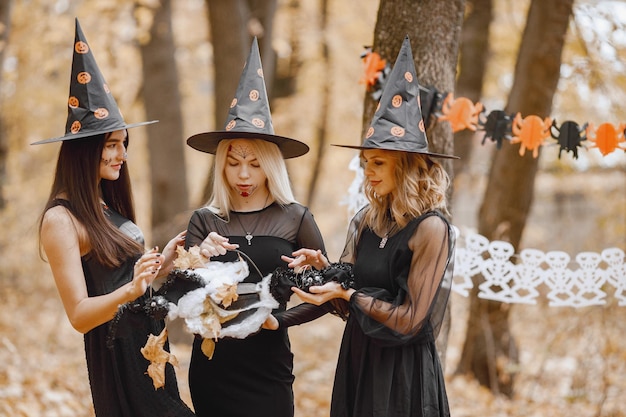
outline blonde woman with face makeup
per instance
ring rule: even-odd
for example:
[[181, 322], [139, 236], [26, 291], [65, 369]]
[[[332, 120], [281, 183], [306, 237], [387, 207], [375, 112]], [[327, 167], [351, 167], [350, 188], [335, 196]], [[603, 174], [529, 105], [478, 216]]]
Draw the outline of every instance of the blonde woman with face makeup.
[[[255, 38], [224, 130], [193, 135], [187, 142], [192, 148], [214, 155], [212, 196], [205, 206], [195, 211], [189, 221], [186, 247], [199, 246], [202, 253], [213, 261], [230, 262], [238, 259], [238, 251], [243, 252], [249, 264], [249, 275], [238, 288], [255, 285], [277, 268], [285, 265], [280, 257], [304, 246], [325, 252], [322, 236], [310, 211], [294, 199], [284, 159], [302, 156], [308, 151], [308, 146], [300, 141], [275, 135], [273, 131], [257, 43]], [[285, 303], [274, 310], [267, 325], [275, 330], [263, 329], [243, 339], [220, 337], [210, 361], [202, 351], [202, 338], [195, 336], [189, 372], [189, 386], [195, 411], [198, 416], [269, 417], [294, 417], [293, 381], [293, 358], [286, 328], [312, 320], [326, 313], [327, 308], [304, 303], [288, 310]], [[238, 302], [256, 297], [240, 291]], [[246, 320], [241, 312], [235, 320]]]

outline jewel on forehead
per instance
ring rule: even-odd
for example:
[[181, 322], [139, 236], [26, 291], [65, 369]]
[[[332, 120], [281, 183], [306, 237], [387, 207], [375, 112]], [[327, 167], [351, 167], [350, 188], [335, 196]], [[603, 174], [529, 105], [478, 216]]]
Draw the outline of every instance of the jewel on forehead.
[[240, 144], [235, 144], [237, 145], [230, 145], [229, 148], [229, 152], [231, 152], [239, 156], [244, 159], [246, 159], [249, 155], [253, 154], [253, 153], [252, 149], [248, 146]]

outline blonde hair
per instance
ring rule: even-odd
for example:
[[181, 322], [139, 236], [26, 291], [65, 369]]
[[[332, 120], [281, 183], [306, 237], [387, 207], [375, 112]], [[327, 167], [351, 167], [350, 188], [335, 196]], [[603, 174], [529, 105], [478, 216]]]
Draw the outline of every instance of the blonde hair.
[[382, 197], [377, 195], [366, 180], [364, 186], [364, 191], [370, 203], [369, 209], [365, 215], [365, 224], [379, 234], [388, 232], [390, 225], [390, 216], [397, 224], [400, 229], [406, 226], [410, 220], [432, 210], [439, 210], [445, 215], [449, 214], [447, 209], [446, 194], [450, 181], [448, 174], [440, 163], [423, 154], [399, 151], [386, 151], [386, 154], [395, 160], [395, 175], [396, 188], [390, 193]]
[[227, 217], [232, 208], [232, 202], [231, 197], [233, 192], [226, 178], [225, 169], [229, 147], [234, 140], [245, 140], [249, 142], [257, 159], [267, 178], [266, 185], [272, 200], [281, 205], [285, 205], [296, 202], [292, 191], [287, 169], [282, 153], [276, 144], [262, 139], [223, 139], [218, 144], [215, 156], [214, 167], [214, 182], [212, 195], [207, 205], [211, 210], [223, 217]]

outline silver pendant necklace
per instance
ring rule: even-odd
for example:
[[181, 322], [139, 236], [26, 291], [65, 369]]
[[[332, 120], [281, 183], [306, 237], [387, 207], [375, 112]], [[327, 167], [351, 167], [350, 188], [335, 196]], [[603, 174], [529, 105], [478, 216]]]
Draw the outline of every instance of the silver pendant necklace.
[[379, 249], [383, 249], [385, 246], [389, 238], [389, 235], [394, 231], [397, 224], [394, 221], [394, 224], [388, 228], [388, 229], [382, 238], [379, 244]]
[[240, 216], [241, 215], [237, 214], [237, 218], [238, 222], [240, 225], [242, 230], [245, 234], [245, 239], [246, 239], [249, 246], [251, 246], [251, 242], [254, 236], [253, 236], [252, 232], [248, 231], [247, 232], [247, 228], [245, 228], [240, 218]]
[[[252, 239], [254, 238], [253, 232], [254, 232], [256, 227], [251, 230], [253, 231], [248, 231], [248, 230], [243, 224], [240, 217], [240, 213], [237, 213], [237, 218], [238, 222], [240, 225], [242, 230], [245, 234], [245, 239], [247, 240], [248, 246], [251, 246]], [[269, 192], [261, 209], [262, 210], [267, 207], [267, 203], [269, 198]]]

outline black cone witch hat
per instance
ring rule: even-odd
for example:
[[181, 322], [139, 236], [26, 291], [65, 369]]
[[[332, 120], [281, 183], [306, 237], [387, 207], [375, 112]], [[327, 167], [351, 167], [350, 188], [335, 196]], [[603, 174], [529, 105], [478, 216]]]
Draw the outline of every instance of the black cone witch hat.
[[83, 138], [153, 123], [158, 121], [150, 121], [131, 124], [126, 124], [115, 100], [112, 95], [106, 82], [99, 69], [93, 54], [77, 19], [75, 19], [75, 38], [73, 52], [73, 57], [68, 104], [68, 114], [64, 136], [33, 142], [34, 145]]
[[260, 57], [257, 38], [255, 37], [247, 60], [241, 76], [235, 97], [232, 101], [225, 125], [223, 130], [196, 134], [187, 139], [187, 144], [193, 148], [200, 151], [215, 154], [219, 142], [223, 139], [260, 139], [274, 143], [278, 146], [282, 153], [284, 158], [291, 158], [301, 156], [308, 152], [309, 148], [305, 143], [289, 138], [275, 135], [272, 123], [269, 104]]
[[419, 153], [434, 157], [458, 159], [457, 156], [434, 153], [428, 150], [428, 143], [421, 111], [419, 87], [409, 39], [407, 35], [404, 40], [393, 68], [385, 84], [383, 92], [377, 108], [363, 142], [360, 146], [342, 145], [332, 145], [336, 146], [357, 149], [378, 149]]

